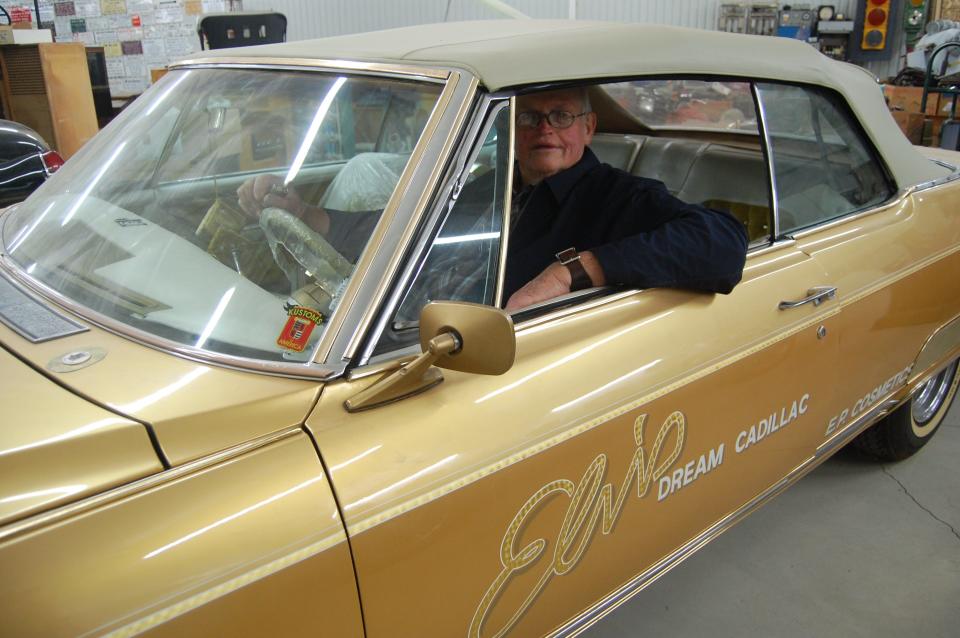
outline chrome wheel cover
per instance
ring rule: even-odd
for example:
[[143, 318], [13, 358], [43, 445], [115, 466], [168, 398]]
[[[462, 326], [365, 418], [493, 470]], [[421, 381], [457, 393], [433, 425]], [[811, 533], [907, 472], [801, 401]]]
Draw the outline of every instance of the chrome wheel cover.
[[956, 373], [958, 362], [954, 362], [925, 383], [921, 387], [913, 399], [911, 409], [913, 421], [917, 425], [922, 426], [929, 422], [939, 410], [948, 395]]

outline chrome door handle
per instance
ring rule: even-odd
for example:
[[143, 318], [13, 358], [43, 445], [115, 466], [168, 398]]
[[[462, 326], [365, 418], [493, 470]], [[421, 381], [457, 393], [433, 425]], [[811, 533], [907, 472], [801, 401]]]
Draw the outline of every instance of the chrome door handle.
[[827, 300], [835, 298], [836, 294], [837, 288], [832, 286], [818, 286], [808, 290], [807, 293], [808, 296], [802, 299], [794, 301], [781, 301], [777, 307], [781, 310], [789, 309], [799, 307], [808, 303], [813, 303], [815, 307]]

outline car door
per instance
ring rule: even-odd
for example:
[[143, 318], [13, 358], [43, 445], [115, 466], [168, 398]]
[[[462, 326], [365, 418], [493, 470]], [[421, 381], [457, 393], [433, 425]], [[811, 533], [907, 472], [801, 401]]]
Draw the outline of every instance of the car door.
[[[911, 369], [929, 334], [957, 315], [960, 284], [954, 274], [960, 266], [960, 258], [955, 249], [960, 233], [947, 211], [944, 195], [925, 189], [915, 192], [897, 191], [880, 159], [840, 96], [819, 87], [758, 84], [771, 134], [773, 163], [777, 177], [780, 233], [796, 237], [798, 247], [824, 267], [829, 285], [836, 288], [836, 303], [841, 307], [839, 377], [840, 408], [827, 422], [822, 436], [830, 440], [865, 419], [916, 374], [929, 371]], [[801, 160], [804, 154], [823, 158], [815, 166]]]
[[[326, 388], [306, 424], [322, 452], [350, 537], [368, 636], [466, 635], [470, 636], [537, 635], [570, 630], [591, 622], [788, 484], [808, 465], [834, 404], [838, 346], [837, 309], [829, 303], [780, 310], [779, 301], [802, 298], [827, 275], [794, 241], [780, 241], [751, 252], [741, 285], [728, 297], [673, 290], [592, 291], [573, 295], [516, 315], [516, 359], [509, 371], [497, 377], [444, 370], [442, 383], [423, 392], [362, 411], [349, 412], [344, 404], [410, 356], [416, 312], [441, 284], [446, 298], [491, 303], [498, 297], [495, 274], [501, 272], [509, 182], [511, 113], [507, 103], [491, 103], [476, 139], [473, 162], [455, 179], [456, 202], [438, 202], [439, 222], [412, 252], [411, 281], [402, 285], [369, 362]], [[478, 205], [469, 183], [472, 176], [490, 202], [472, 225], [458, 221], [457, 208]]]

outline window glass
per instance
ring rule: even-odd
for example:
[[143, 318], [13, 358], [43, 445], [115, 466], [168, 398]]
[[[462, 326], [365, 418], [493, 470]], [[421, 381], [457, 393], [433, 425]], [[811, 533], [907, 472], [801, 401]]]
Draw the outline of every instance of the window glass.
[[468, 170], [464, 184], [456, 200], [450, 203], [447, 213], [425, 259], [393, 318], [377, 351], [384, 352], [415, 343], [418, 339], [417, 329], [420, 311], [426, 303], [436, 300], [463, 301], [494, 305], [500, 252], [502, 220], [504, 216], [505, 191], [508, 175], [510, 109], [505, 104], [492, 119], [488, 130]]
[[637, 80], [603, 85], [604, 89], [625, 109], [649, 128], [703, 128], [757, 132], [757, 125], [755, 107], [749, 83], [741, 82], [679, 79], [675, 80]]
[[757, 84], [771, 147], [781, 233], [788, 233], [882, 203], [893, 195], [894, 190], [886, 178], [883, 170], [840, 98], [823, 88], [765, 84]]
[[772, 228], [772, 212], [770, 200], [769, 171], [764, 159], [757, 123], [757, 112], [750, 84], [746, 82], [724, 81], [656, 79], [611, 83], [597, 87], [615, 100], [613, 106], [596, 99], [600, 130], [606, 130], [605, 118], [618, 119], [617, 109], [624, 109], [635, 119], [654, 130], [644, 138], [634, 137], [640, 144], [636, 157], [630, 166], [619, 165], [618, 157], [631, 156], [623, 136], [597, 135], [591, 146], [601, 160], [638, 175], [663, 182], [669, 192], [684, 201], [729, 212], [742, 221], [751, 242], [769, 241]]
[[[172, 71], [83, 149], [82, 160], [65, 165], [25, 204], [3, 219], [2, 237], [7, 254], [29, 274], [75, 302], [130, 327], [191, 347], [218, 353], [270, 360], [308, 361], [374, 229], [403, 172], [443, 87], [437, 84], [341, 73], [211, 68]], [[250, 184], [264, 184], [257, 195], [241, 199], [240, 192], [256, 192]]]

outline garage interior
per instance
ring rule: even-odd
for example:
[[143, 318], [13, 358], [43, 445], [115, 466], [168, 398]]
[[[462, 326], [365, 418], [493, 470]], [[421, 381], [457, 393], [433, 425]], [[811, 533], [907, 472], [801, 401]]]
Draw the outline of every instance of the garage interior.
[[[835, 0], [830, 3], [723, 2], [719, 0], [152, 0], [101, 3], [21, 0], [0, 2], [0, 71], [2, 75], [2, 117], [32, 127], [66, 161], [164, 73], [166, 64], [210, 48], [260, 42], [301, 40], [426, 23], [463, 20], [543, 18], [641, 22], [800, 39], [831, 57], [859, 64], [880, 78], [891, 113], [906, 137], [914, 144], [960, 151], [960, 128], [956, 104], [960, 89], [960, 0]], [[933, 444], [898, 464], [878, 464], [849, 449], [836, 455], [753, 515], [675, 568], [582, 635], [597, 638], [620, 636], [866, 636], [888, 638], [912, 635], [952, 637], [960, 634], [960, 436], [960, 405], [954, 405]], [[80, 70], [73, 73], [53, 73], [54, 68]]]

